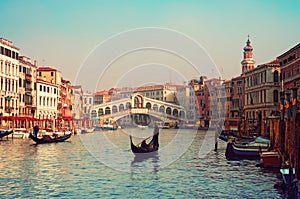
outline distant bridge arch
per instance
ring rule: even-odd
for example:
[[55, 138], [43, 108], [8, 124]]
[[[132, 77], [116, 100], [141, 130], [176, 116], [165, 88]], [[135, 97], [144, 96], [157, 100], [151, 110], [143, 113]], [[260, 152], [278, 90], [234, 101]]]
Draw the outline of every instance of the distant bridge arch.
[[167, 119], [170, 120], [177, 121], [184, 120], [186, 115], [185, 110], [182, 106], [150, 98], [144, 96], [140, 93], [133, 93], [130, 98], [126, 98], [118, 100], [97, 105], [94, 106], [91, 112], [92, 118], [96, 118], [102, 120], [107, 118], [112, 117], [116, 120], [129, 115], [140, 114], [147, 114], [163, 121]]

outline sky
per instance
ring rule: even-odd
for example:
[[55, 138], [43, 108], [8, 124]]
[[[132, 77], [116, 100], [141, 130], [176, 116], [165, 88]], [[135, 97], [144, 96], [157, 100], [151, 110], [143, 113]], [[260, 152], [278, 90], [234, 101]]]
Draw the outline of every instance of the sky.
[[[155, 83], [182, 83], [192, 78], [199, 78], [199, 74], [205, 75], [211, 71], [223, 79], [228, 79], [240, 75], [243, 50], [249, 34], [254, 56], [257, 65], [271, 61], [281, 54], [299, 43], [300, 28], [298, 24], [300, 17], [300, 1], [294, 0], [289, 1], [259, 0], [246, 1], [232, 0], [193, 1], [161, 0], [144, 1], [126, 0], [111, 1], [91, 0], [86, 1], [80, 0], [36, 0], [20, 1], [0, 0], [0, 12], [2, 17], [0, 36], [13, 42], [15, 46], [20, 47], [20, 55], [24, 55], [36, 60], [39, 66], [50, 66], [61, 71], [64, 79], [70, 80], [73, 84], [81, 84], [85, 90], [107, 89], [118, 86], [134, 86]], [[142, 40], [138, 45], [144, 45], [151, 46], [153, 41], [156, 46], [155, 50], [144, 50], [137, 52], [125, 48], [137, 41], [131, 36], [142, 33], [133, 31], [150, 27], [166, 30], [171, 35], [176, 32], [178, 36], [170, 37], [162, 37], [155, 33], [151, 35], [143, 33], [143, 37], [136, 36]], [[191, 50], [195, 47], [175, 39], [183, 40], [183, 35], [199, 45], [199, 49]], [[193, 72], [193, 67], [187, 66], [182, 62], [186, 58], [191, 59], [190, 65], [196, 64], [202, 72]], [[198, 53], [205, 53], [207, 58], [200, 59], [205, 61], [195, 61]], [[154, 39], [158, 37], [162, 44], [163, 50], [157, 50], [160, 44]], [[168, 47], [173, 48], [165, 51], [166, 46], [164, 42], [169, 42]], [[144, 43], [147, 36], [151, 42], [146, 44]], [[87, 63], [93, 63], [94, 67], [89, 67]], [[204, 72], [202, 67], [211, 68]], [[181, 61], [173, 62], [179, 57]], [[126, 35], [129, 31], [132, 35]], [[183, 55], [187, 50], [187, 54]]]

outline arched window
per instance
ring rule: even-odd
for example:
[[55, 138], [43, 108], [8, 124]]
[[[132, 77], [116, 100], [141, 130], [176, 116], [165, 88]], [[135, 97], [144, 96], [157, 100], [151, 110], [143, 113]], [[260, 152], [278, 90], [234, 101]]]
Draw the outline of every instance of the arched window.
[[166, 114], [171, 115], [171, 109], [172, 108], [168, 107], [166, 109]]
[[120, 113], [122, 111], [124, 111], [124, 105], [122, 104], [119, 105], [119, 109]]
[[103, 109], [101, 108], [99, 109], [98, 110], [98, 116], [104, 115], [103, 114]]
[[173, 111], [173, 116], [178, 117], [178, 111], [179, 110], [175, 109]]
[[153, 110], [156, 111], [158, 111], [158, 105], [156, 104], [153, 105]]
[[164, 113], [165, 112], [165, 108], [162, 104], [162, 106], [160, 106], [159, 111], [160, 112]]
[[105, 114], [111, 114], [111, 109], [108, 107], [106, 107], [105, 110]]
[[112, 108], [112, 113], [116, 113], [118, 110], [116, 105], [115, 104]]
[[146, 108], [149, 109], [151, 109], [151, 103], [149, 102], [146, 103]]

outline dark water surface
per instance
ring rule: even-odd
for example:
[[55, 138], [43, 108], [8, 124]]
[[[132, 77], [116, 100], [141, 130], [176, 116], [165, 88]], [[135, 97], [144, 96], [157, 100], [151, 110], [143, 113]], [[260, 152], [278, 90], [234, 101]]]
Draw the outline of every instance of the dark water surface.
[[[199, 150], [204, 138], [205, 132], [199, 130], [187, 151], [184, 151], [183, 155], [171, 161], [167, 158], [176, 157], [177, 148], [185, 148], [179, 144], [168, 145], [177, 135], [177, 130], [161, 130], [160, 135], [160, 150], [156, 156], [139, 159], [135, 158], [129, 150], [129, 139], [126, 133], [130, 131], [138, 134], [140, 130], [130, 129], [125, 132], [121, 130], [114, 132], [96, 132], [88, 134], [72, 136], [70, 140], [63, 143], [37, 145], [33, 145], [33, 141], [27, 139], [1, 140], [0, 145], [0, 198], [51, 198], [55, 197], [70, 198], [284, 198], [283, 194], [273, 188], [274, 184], [282, 179], [279, 174], [255, 167], [256, 161], [226, 161], [225, 156], [225, 143], [219, 140], [219, 148], [217, 152], [211, 151], [205, 158], [199, 158]], [[193, 135], [192, 130], [182, 130], [187, 139], [181, 137], [177, 138], [188, 146], [189, 136]], [[109, 140], [117, 149], [113, 147], [107, 147], [104, 137]], [[139, 142], [136, 138], [135, 143]]]

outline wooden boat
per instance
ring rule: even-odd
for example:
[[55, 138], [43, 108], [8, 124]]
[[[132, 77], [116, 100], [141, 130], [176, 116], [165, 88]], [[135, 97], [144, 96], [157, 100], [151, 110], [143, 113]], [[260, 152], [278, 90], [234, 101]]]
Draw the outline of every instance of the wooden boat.
[[154, 144], [152, 145], [154, 146], [149, 146], [151, 145], [150, 143], [155, 143], [154, 141], [155, 137], [154, 139], [155, 136], [153, 136], [152, 140], [148, 143], [150, 144], [147, 144], [143, 146], [135, 146], [132, 141], [132, 137], [130, 135], [131, 149], [133, 153], [147, 153], [154, 152], [158, 150], [158, 146]]
[[29, 139], [30, 138], [38, 144], [51, 143], [62, 142], [70, 138], [71, 137], [71, 133], [64, 135], [53, 137], [52, 137], [48, 135], [44, 135], [41, 137], [35, 137], [31, 132], [29, 135]]
[[117, 130], [117, 127], [112, 124], [103, 124], [102, 126], [102, 130]]
[[170, 123], [166, 122], [165, 122], [161, 128], [164, 129], [170, 129], [171, 125], [170, 127]]
[[13, 133], [13, 130], [1, 130], [0, 133], [0, 138], [2, 138]]
[[141, 143], [140, 146], [135, 146], [132, 141], [132, 137], [130, 135], [131, 148], [132, 152], [136, 154], [138, 154], [154, 152], [158, 151], [159, 145], [158, 139], [159, 133], [159, 129], [157, 125], [154, 128], [154, 132], [152, 138], [152, 139], [147, 145], [146, 140], [149, 138], [144, 139]]
[[273, 151], [269, 152], [261, 152], [260, 155], [261, 162], [261, 166], [265, 168], [280, 168], [281, 166], [281, 159], [277, 151]]
[[117, 130], [118, 126], [117, 122], [112, 118], [109, 118], [107, 119], [100, 124], [102, 130]]
[[270, 144], [266, 141], [265, 143], [261, 138], [257, 139], [257, 138], [253, 141], [231, 141], [227, 143], [226, 151], [225, 153], [226, 159], [231, 160], [237, 160], [246, 159], [255, 160], [260, 158], [259, 154], [262, 152], [264, 152], [268, 151], [269, 145]]

